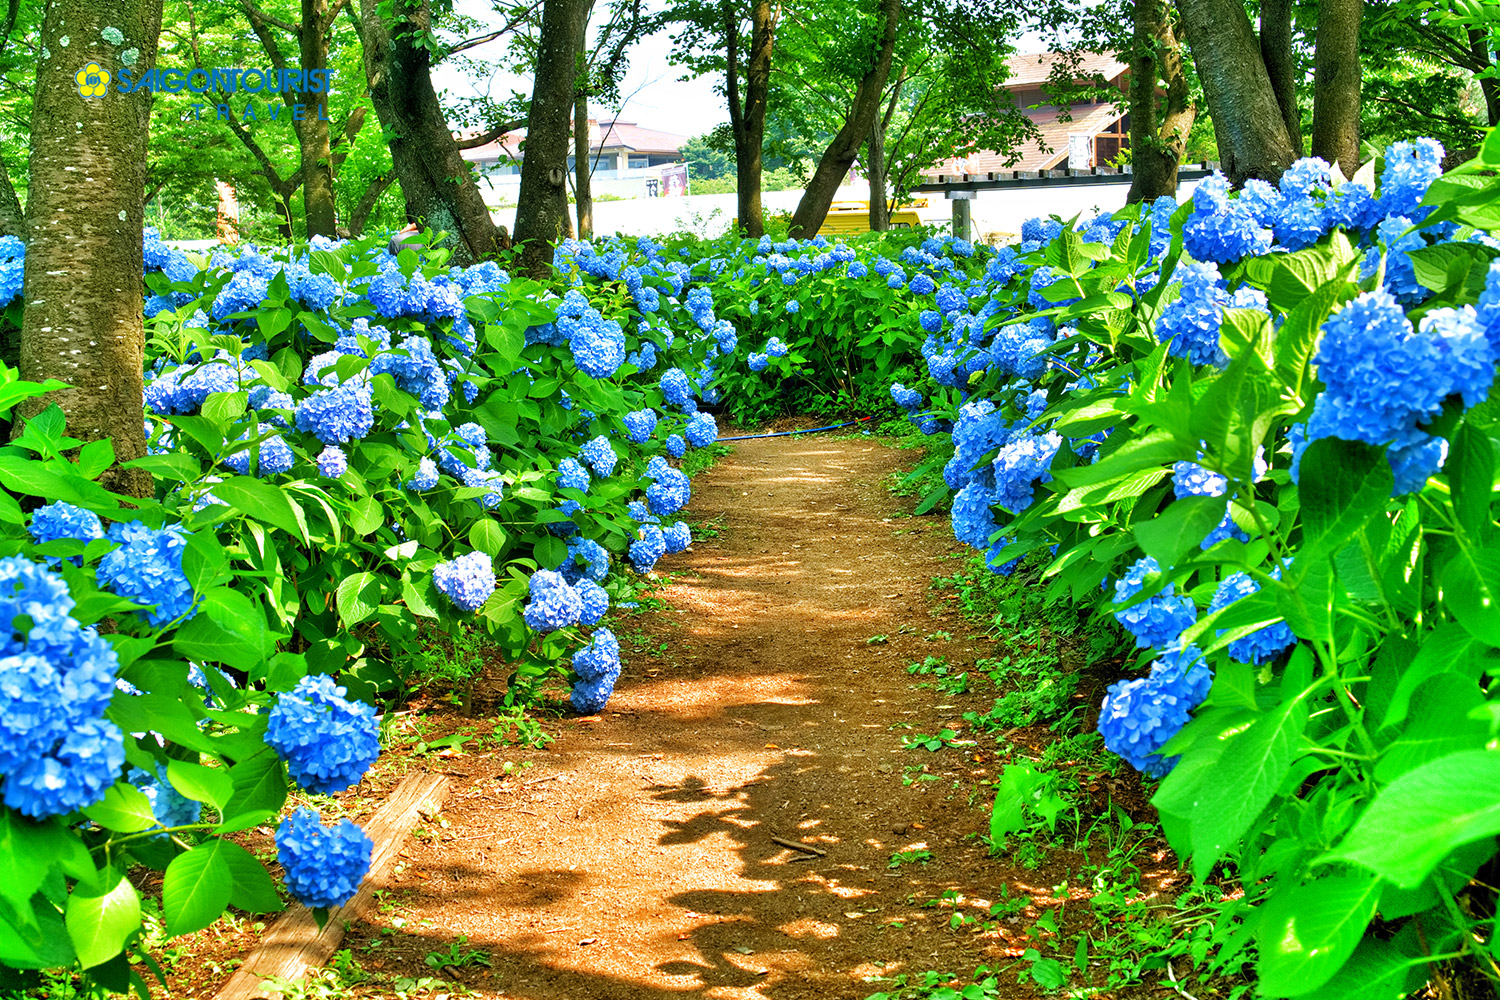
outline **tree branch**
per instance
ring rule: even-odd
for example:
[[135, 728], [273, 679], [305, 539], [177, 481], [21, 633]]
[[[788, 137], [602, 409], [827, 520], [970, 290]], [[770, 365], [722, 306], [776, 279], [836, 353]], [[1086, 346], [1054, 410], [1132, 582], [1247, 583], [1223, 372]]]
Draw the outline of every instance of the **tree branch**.
[[527, 119], [523, 118], [498, 124], [485, 132], [473, 137], [457, 141], [457, 146], [460, 150], [476, 148], [498, 140], [508, 133], [527, 125]]
[[250, 0], [240, 0], [243, 9], [252, 22], [252, 26], [257, 21], [298, 35], [302, 29], [298, 26], [274, 17], [261, 10]]

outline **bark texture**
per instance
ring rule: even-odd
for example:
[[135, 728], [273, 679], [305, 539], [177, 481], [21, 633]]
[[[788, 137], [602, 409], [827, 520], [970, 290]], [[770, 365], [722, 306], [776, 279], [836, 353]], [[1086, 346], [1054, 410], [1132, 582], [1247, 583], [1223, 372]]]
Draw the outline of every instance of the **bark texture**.
[[869, 225], [871, 231], [885, 231], [889, 229], [891, 205], [888, 194], [889, 174], [885, 152], [885, 138], [898, 104], [905, 77], [903, 73], [894, 86], [884, 113], [875, 119], [867, 144], [869, 195], [868, 207]]
[[[1136, 202], [1176, 195], [1178, 170], [1196, 114], [1196, 106], [1192, 103], [1182, 53], [1167, 0], [1136, 0], [1133, 6], [1131, 77], [1128, 98], [1131, 124], [1132, 180], [1128, 201]], [[1165, 82], [1166, 92], [1164, 104], [1157, 96], [1158, 79]]]
[[1297, 62], [1292, 43], [1292, 0], [1262, 0], [1260, 15], [1260, 47], [1263, 62], [1285, 126], [1290, 144], [1300, 157], [1303, 147], [1301, 117], [1296, 93]]
[[389, 26], [380, 14], [381, 0], [360, 0], [360, 33], [372, 103], [383, 128], [390, 134], [393, 165], [405, 199], [408, 220], [449, 234], [440, 245], [452, 250], [454, 263], [467, 265], [505, 250], [510, 246], [507, 230], [495, 224], [446, 121], [432, 83], [430, 52], [416, 43], [413, 33], [431, 30], [431, 11], [428, 0], [396, 0], [396, 23]]
[[846, 120], [825, 151], [793, 215], [789, 230], [789, 237], [800, 239], [811, 238], [822, 225], [837, 189], [844, 179], [881, 109], [881, 97], [891, 69], [901, 7], [900, 0], [881, 0], [880, 9], [882, 30], [871, 67], [859, 82]]
[[537, 63], [522, 166], [516, 221], [515, 239], [520, 248], [520, 270], [529, 276], [544, 280], [551, 272], [554, 244], [572, 231], [566, 194], [568, 146], [574, 108], [577, 52], [587, 0], [546, 0], [539, 37]]
[[1361, 73], [1359, 50], [1359, 39], [1363, 0], [1322, 0], [1316, 34], [1312, 154], [1340, 167], [1346, 176], [1352, 176], [1359, 166]]
[[0, 159], [0, 237], [9, 235], [25, 238], [25, 217], [23, 209], [9, 175], [7, 165]]
[[764, 232], [762, 197], [762, 155], [776, 23], [771, 0], [754, 0], [751, 10], [751, 45], [745, 64], [745, 87], [741, 98], [739, 14], [731, 0], [723, 0], [722, 7], [726, 44], [726, 85], [737, 172], [737, 220], [742, 236], [758, 239]]
[[[144, 344], [142, 235], [150, 97], [144, 89], [126, 97], [112, 90], [102, 96], [84, 97], [78, 75], [91, 62], [113, 75], [124, 65], [154, 66], [161, 23], [161, 0], [53, 0], [44, 25], [32, 124], [24, 312], [20, 356], [21, 378], [33, 381], [58, 378], [71, 387], [22, 403], [18, 411], [24, 420], [55, 402], [66, 412], [69, 434], [84, 441], [110, 437], [119, 462], [145, 454], [142, 393]], [[125, 495], [149, 496], [153, 483], [148, 473], [112, 467], [101, 481]], [[120, 45], [111, 44], [100, 34], [110, 28], [124, 36]]]
[[[593, 232], [591, 178], [593, 165], [590, 156], [589, 128], [588, 124], [589, 94], [587, 86], [580, 85], [576, 90], [573, 114], [574, 176], [574, 189], [578, 238], [591, 239]], [[594, 0], [582, 0], [583, 12], [579, 18], [575, 60], [584, 52], [587, 42], [587, 27]]]
[[1275, 183], [1296, 157], [1252, 27], [1240, 0], [1176, 0], [1185, 34], [1213, 121], [1223, 170], [1236, 187], [1252, 177]]

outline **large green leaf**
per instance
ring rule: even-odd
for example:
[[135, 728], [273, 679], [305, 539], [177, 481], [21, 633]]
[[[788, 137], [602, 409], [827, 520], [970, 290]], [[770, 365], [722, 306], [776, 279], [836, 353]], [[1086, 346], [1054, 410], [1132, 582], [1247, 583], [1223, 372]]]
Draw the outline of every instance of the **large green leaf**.
[[173, 859], [166, 869], [162, 892], [162, 904], [168, 933], [174, 936], [189, 933], [204, 928], [218, 919], [230, 901], [233, 885], [232, 871], [225, 859], [225, 841], [213, 837]]
[[1199, 547], [1200, 543], [1221, 523], [1227, 508], [1227, 501], [1224, 497], [1190, 496], [1174, 500], [1166, 509], [1149, 520], [1136, 524], [1134, 530], [1137, 541], [1145, 554], [1154, 557], [1162, 567], [1174, 567], [1184, 554]]
[[1347, 862], [1362, 865], [1398, 886], [1411, 887], [1422, 881], [1448, 853], [1465, 844], [1500, 833], [1500, 751], [1475, 750], [1452, 754], [1429, 762], [1403, 774], [1379, 792], [1342, 842], [1319, 860], [1326, 862]]
[[1475, 638], [1492, 647], [1500, 647], [1500, 549], [1475, 549], [1460, 546], [1441, 573], [1444, 601], [1460, 624]]
[[234, 786], [232, 778], [228, 771], [222, 768], [214, 768], [171, 758], [167, 764], [168, 779], [177, 792], [190, 799], [209, 804], [221, 812], [234, 795]]
[[1495, 481], [1495, 456], [1490, 438], [1466, 419], [1453, 439], [1451, 452], [1444, 467], [1451, 486], [1454, 513], [1459, 524], [1474, 545], [1483, 545], [1493, 532], [1492, 504]]
[[1328, 876], [1273, 894], [1265, 906], [1259, 926], [1257, 971], [1262, 995], [1294, 998], [1316, 990], [1334, 977], [1351, 957], [1376, 909], [1380, 894], [1380, 880], [1369, 873]]
[[1374, 772], [1377, 781], [1385, 785], [1402, 774], [1430, 761], [1461, 751], [1483, 748], [1489, 736], [1489, 723], [1471, 716], [1471, 712], [1485, 702], [1476, 678], [1449, 671], [1429, 678], [1416, 691], [1411, 700], [1411, 716], [1404, 730], [1382, 753]]
[[35, 822], [10, 809], [0, 808], [0, 896], [11, 901], [17, 907], [23, 906], [42, 884], [54, 862], [60, 838], [70, 837], [57, 820]]
[[1303, 546], [1296, 559], [1300, 562], [1338, 551], [1370, 518], [1385, 512], [1394, 482], [1389, 465], [1379, 449], [1364, 444], [1323, 437], [1310, 443], [1303, 455], [1300, 467], [1300, 496], [1303, 528]]
[[367, 619], [373, 615], [381, 602], [381, 583], [375, 573], [362, 571], [344, 578], [338, 585], [336, 592], [337, 609], [346, 626], [352, 626]]
[[89, 968], [99, 965], [115, 957], [141, 925], [141, 908], [139, 896], [128, 879], [117, 877], [112, 889], [100, 895], [90, 895], [80, 886], [70, 894], [65, 910], [66, 926], [81, 968]]
[[233, 880], [230, 898], [231, 905], [251, 913], [266, 913], [282, 910], [284, 906], [269, 875], [263, 865], [241, 846], [230, 841], [221, 841], [221, 857]]
[[222, 811], [225, 821], [231, 821], [244, 814], [279, 810], [285, 801], [287, 788], [284, 766], [276, 754], [267, 747], [262, 753], [237, 761], [229, 770], [234, 792]]
[[280, 528], [305, 543], [307, 538], [291, 501], [283, 491], [272, 485], [247, 476], [235, 476], [213, 486], [213, 494], [224, 502], [265, 523]]
[[106, 829], [120, 833], [133, 833], [149, 829], [158, 825], [149, 800], [140, 789], [128, 784], [118, 783], [107, 789], [101, 801], [85, 808], [84, 814]]

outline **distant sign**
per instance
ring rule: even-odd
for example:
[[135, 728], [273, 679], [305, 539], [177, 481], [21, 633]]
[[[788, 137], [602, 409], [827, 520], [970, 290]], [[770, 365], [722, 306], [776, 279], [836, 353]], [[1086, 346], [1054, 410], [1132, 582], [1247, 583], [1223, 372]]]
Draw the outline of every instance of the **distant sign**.
[[1089, 134], [1069, 134], [1069, 153], [1068, 166], [1072, 169], [1086, 169], [1094, 166], [1093, 159], [1094, 137]]
[[661, 196], [666, 197], [679, 197], [686, 196], [689, 192], [689, 181], [686, 163], [679, 163], [661, 167]]

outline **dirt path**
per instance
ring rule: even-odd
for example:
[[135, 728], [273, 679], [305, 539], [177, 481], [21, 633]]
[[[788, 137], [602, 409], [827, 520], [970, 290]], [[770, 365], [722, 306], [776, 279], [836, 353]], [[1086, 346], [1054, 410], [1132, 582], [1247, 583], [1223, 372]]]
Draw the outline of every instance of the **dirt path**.
[[[450, 973], [482, 996], [534, 1000], [566, 998], [862, 998], [879, 988], [864, 977], [898, 970], [971, 972], [976, 962], [1001, 955], [997, 943], [947, 931], [948, 910], [922, 906], [952, 886], [974, 896], [1003, 876], [970, 836], [984, 826], [983, 785], [978, 809], [968, 805], [977, 783], [994, 773], [969, 750], [916, 755], [902, 748], [902, 737], [959, 721], [957, 709], [914, 683], [904, 667], [930, 653], [969, 663], [982, 648], [970, 645], [965, 621], [931, 612], [928, 583], [957, 565], [942, 556], [954, 547], [943, 518], [907, 518], [884, 484], [903, 456], [868, 440], [750, 440], [695, 483], [691, 514], [717, 524], [720, 534], [662, 565], [678, 579], [662, 596], [669, 609], [628, 619], [620, 628], [627, 669], [603, 717], [567, 720], [549, 750], [524, 754], [536, 764], [520, 779], [495, 780], [501, 760], [474, 755], [452, 761], [455, 791], [437, 840], [412, 842], [389, 911], [350, 937], [356, 950], [378, 936], [380, 924], [405, 923], [364, 960], [370, 967], [430, 976], [422, 958], [464, 935], [492, 957], [493, 970], [472, 966]], [[940, 780], [903, 783], [903, 766], [940, 758], [948, 773]], [[888, 869], [893, 851], [929, 849], [931, 862]], [[772, 836], [814, 845], [826, 855], [811, 857], [776, 844]]]

